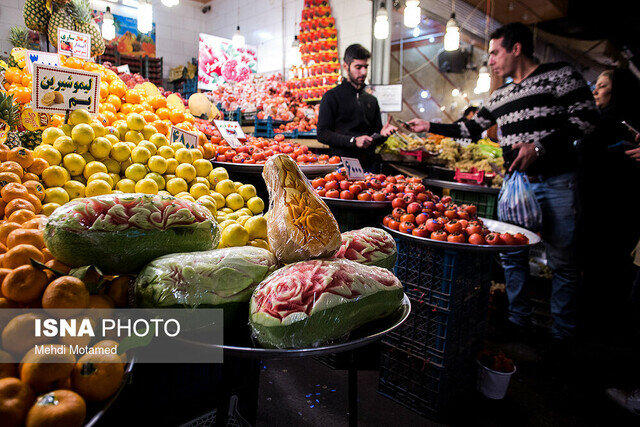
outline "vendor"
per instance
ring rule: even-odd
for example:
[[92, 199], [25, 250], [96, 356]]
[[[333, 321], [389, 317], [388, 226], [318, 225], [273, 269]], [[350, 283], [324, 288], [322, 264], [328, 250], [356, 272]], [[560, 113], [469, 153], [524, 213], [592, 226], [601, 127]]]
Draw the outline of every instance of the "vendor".
[[317, 128], [319, 141], [330, 146], [332, 155], [358, 158], [365, 170], [372, 170], [375, 160], [375, 146], [383, 142], [390, 135], [398, 129], [388, 123], [383, 127], [378, 103], [376, 98], [365, 91], [365, 84], [371, 55], [369, 51], [359, 44], [352, 44], [345, 51], [343, 67], [347, 77], [339, 85], [325, 93], [320, 104]]

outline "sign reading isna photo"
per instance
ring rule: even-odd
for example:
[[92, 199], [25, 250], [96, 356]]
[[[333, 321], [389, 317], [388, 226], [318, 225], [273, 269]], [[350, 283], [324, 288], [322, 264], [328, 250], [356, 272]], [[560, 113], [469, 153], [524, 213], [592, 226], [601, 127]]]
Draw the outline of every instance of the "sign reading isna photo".
[[92, 113], [98, 113], [100, 79], [99, 73], [80, 70], [49, 66], [35, 63], [33, 69], [32, 106], [35, 111], [39, 112], [64, 114], [67, 110], [85, 109]]
[[246, 45], [239, 49], [234, 47], [231, 40], [202, 33], [199, 36], [198, 79], [198, 89], [209, 90], [213, 90], [220, 84], [227, 82], [241, 82], [247, 80], [251, 74], [257, 72], [257, 50], [255, 47]]
[[57, 34], [58, 40], [58, 53], [63, 55], [76, 57], [89, 60], [91, 57], [91, 36], [85, 33], [81, 33], [61, 28], [58, 28]]

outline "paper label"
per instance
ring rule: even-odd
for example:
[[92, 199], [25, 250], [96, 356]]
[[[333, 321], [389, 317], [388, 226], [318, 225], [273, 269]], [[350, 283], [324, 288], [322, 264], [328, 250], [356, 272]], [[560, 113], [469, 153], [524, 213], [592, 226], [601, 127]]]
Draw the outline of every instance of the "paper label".
[[8, 137], [9, 127], [6, 121], [0, 119], [0, 143], [4, 143]]
[[240, 125], [237, 121], [225, 121], [215, 120], [214, 123], [219, 131], [222, 137], [231, 147], [236, 148], [244, 144], [246, 137]]
[[61, 28], [58, 28], [57, 36], [58, 38], [58, 53], [67, 56], [72, 56], [89, 60], [91, 57], [91, 35], [84, 33], [77, 32]]
[[182, 129], [172, 126], [170, 134], [170, 143], [178, 142], [184, 144], [186, 148], [193, 149], [198, 147], [198, 135], [194, 133], [186, 131]]
[[21, 120], [23, 128], [30, 131], [34, 131], [46, 128], [49, 122], [50, 118], [47, 113], [38, 113], [31, 108], [25, 108], [21, 114]]
[[26, 61], [28, 73], [33, 74], [33, 64], [35, 63], [59, 67], [60, 65], [60, 59], [57, 53], [28, 50], [26, 52]]
[[119, 74], [120, 73], [131, 74], [130, 67], [129, 69], [129, 64], [126, 64], [116, 67]]
[[345, 157], [342, 157], [342, 161], [346, 169], [347, 180], [362, 180], [365, 178], [363, 169], [358, 159]]
[[34, 66], [31, 106], [38, 112], [64, 114], [67, 110], [85, 109], [92, 113], [98, 113], [100, 78], [100, 73], [36, 64]]

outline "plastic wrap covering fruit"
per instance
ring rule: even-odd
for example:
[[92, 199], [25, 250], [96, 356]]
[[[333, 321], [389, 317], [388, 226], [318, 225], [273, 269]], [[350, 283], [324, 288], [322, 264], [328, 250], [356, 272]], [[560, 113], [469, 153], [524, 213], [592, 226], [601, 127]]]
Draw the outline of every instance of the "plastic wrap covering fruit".
[[338, 251], [341, 243], [340, 232], [336, 221], [328, 207], [315, 192], [312, 187], [295, 162], [287, 155], [282, 154], [270, 157], [263, 168], [263, 176], [269, 192], [270, 207], [267, 217], [268, 238], [278, 260], [284, 263], [289, 263], [316, 258], [325, 258], [330, 257]]
[[288, 348], [302, 348], [315, 347], [346, 338], [350, 332], [369, 322], [390, 315], [400, 306], [403, 296], [403, 288], [399, 280], [386, 269], [372, 266], [367, 266], [346, 260], [313, 260], [296, 263], [278, 270], [258, 285], [251, 298], [250, 311], [250, 323], [256, 339], [265, 347]]
[[265, 249], [253, 247], [234, 247], [203, 252], [172, 254], [155, 259], [144, 268], [138, 276], [134, 286], [138, 305], [142, 307], [220, 307], [227, 303], [248, 302], [255, 287], [277, 267], [277, 260], [271, 252]]
[[204, 251], [216, 248], [220, 238], [220, 233], [216, 221], [205, 207], [188, 201], [169, 196], [138, 194], [112, 194], [87, 198], [77, 199], [55, 210], [49, 218], [44, 234], [46, 246], [56, 259], [70, 266], [94, 265], [107, 274], [120, 274], [136, 272], [153, 259], [170, 253]]
[[391, 235], [382, 229], [371, 227], [367, 227], [362, 229], [349, 231], [342, 233], [342, 242], [340, 250], [332, 257], [336, 259], [346, 259], [357, 262], [361, 264], [370, 265], [386, 268], [392, 270], [395, 264], [397, 256], [396, 244]]

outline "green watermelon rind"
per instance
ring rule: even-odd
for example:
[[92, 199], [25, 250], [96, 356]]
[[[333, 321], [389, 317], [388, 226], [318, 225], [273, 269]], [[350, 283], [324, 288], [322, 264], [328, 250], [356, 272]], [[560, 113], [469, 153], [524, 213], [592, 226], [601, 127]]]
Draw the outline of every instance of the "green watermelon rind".
[[393, 272], [396, 263], [397, 257], [397, 252], [395, 252], [385, 257], [369, 263], [364, 263], [364, 265], [375, 266], [379, 267], [384, 268], [392, 272]]
[[104, 274], [119, 274], [134, 273], [138, 271], [155, 258], [165, 255], [180, 252], [193, 252], [204, 251], [213, 249], [219, 240], [219, 231], [217, 225], [214, 221], [207, 221], [187, 226], [177, 226], [162, 230], [129, 229], [116, 232], [93, 231], [77, 232], [68, 231], [63, 228], [46, 226], [44, 236], [46, 246], [54, 257], [61, 262], [72, 267], [91, 265], [98, 267]]
[[372, 321], [386, 317], [394, 313], [402, 303], [404, 293], [402, 288], [383, 290], [367, 296], [320, 311], [304, 319], [288, 325], [266, 325], [260, 322], [260, 317], [269, 316], [271, 324], [278, 321], [265, 313], [250, 313], [250, 323], [254, 336], [263, 347], [270, 348], [308, 348], [317, 347], [345, 337], [352, 331]]

